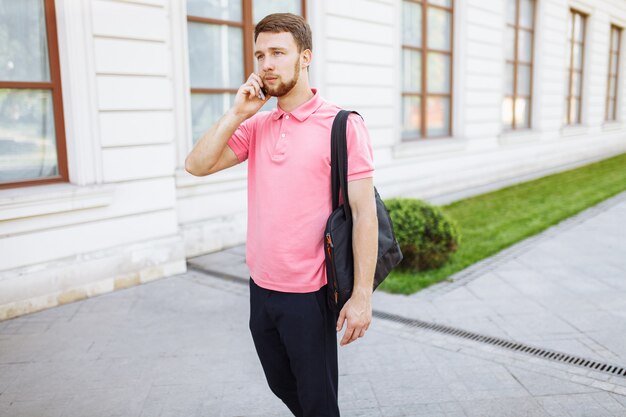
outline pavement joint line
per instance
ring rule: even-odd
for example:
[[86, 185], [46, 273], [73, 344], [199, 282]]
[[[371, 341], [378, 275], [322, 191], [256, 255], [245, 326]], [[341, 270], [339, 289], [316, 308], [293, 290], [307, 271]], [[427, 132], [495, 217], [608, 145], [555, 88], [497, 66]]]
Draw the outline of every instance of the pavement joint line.
[[[489, 356], [503, 350], [525, 354], [525, 361], [529, 363], [545, 365], [546, 361], [551, 363], [550, 369], [566, 372], [563, 368], [583, 369], [590, 370], [585, 376], [599, 382], [604, 382], [603, 386], [614, 385], [606, 382], [604, 375], [626, 378], [626, 368], [614, 364], [606, 363], [554, 350], [548, 349], [498, 337], [486, 335], [443, 324], [414, 319], [378, 310], [373, 310], [373, 316], [402, 326], [398, 330], [403, 333], [409, 333], [402, 330], [419, 328], [429, 330], [438, 333], [438, 336], [429, 342], [440, 347], [445, 346], [445, 341], [439, 335], [452, 336], [461, 341], [464, 346], [471, 347], [478, 344], [482, 345], [482, 348]], [[240, 284], [247, 284], [248, 280], [236, 275], [209, 269], [190, 264], [188, 266], [191, 270], [221, 279]]]
[[524, 239], [508, 247], [489, 257], [479, 261], [448, 277], [448, 279], [418, 292], [414, 296], [422, 298], [434, 298], [447, 293], [461, 286], [465, 285], [486, 273], [491, 271], [503, 263], [516, 258], [529, 250], [538, 243], [551, 239], [558, 234], [570, 229], [592, 218], [625, 201], [626, 201], [626, 191], [617, 194], [593, 206], [589, 207], [574, 215], [569, 217], [537, 234]]
[[191, 263], [187, 261], [187, 266], [188, 270], [190, 270], [201, 273], [230, 282], [241, 284], [248, 284], [248, 279], [242, 277], [234, 274], [227, 273], [222, 271], [214, 270], [198, 266]]

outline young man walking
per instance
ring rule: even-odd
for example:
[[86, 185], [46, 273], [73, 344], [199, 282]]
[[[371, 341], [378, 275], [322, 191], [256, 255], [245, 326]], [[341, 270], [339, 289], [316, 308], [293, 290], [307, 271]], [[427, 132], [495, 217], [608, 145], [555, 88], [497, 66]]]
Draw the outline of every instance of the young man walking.
[[[209, 175], [248, 160], [248, 221], [246, 261], [250, 271], [250, 331], [270, 389], [284, 402], [294, 415], [310, 417], [339, 416], [338, 399], [337, 333], [347, 324], [340, 342], [342, 346], [364, 336], [371, 322], [372, 283], [376, 264], [378, 232], [373, 183], [373, 151], [368, 132], [361, 118], [351, 113], [347, 126], [349, 199], [352, 210], [355, 283], [353, 294], [338, 316], [329, 308], [326, 299], [326, 277], [323, 238], [326, 221], [332, 210], [330, 171], [330, 136], [333, 120], [340, 108], [323, 100], [316, 89], [309, 86], [309, 67], [312, 57], [311, 29], [302, 17], [286, 13], [268, 15], [255, 26], [254, 53], [259, 73], [253, 73], [238, 90], [232, 108], [200, 138], [186, 159], [186, 171], [197, 176]], [[278, 98], [278, 106], [270, 112], [257, 112], [272, 95]]]

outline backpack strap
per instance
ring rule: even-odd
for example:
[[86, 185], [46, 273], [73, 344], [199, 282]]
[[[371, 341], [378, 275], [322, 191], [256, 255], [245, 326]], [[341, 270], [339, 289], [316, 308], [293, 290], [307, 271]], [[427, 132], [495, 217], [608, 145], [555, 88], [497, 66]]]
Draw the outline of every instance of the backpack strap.
[[354, 113], [362, 117], [357, 111], [340, 110], [337, 114], [333, 122], [331, 133], [331, 176], [332, 202], [333, 212], [339, 205], [339, 192], [343, 198], [343, 206], [346, 219], [351, 218], [351, 212], [347, 188], [348, 168], [347, 142], [346, 137], [347, 120], [350, 114]]

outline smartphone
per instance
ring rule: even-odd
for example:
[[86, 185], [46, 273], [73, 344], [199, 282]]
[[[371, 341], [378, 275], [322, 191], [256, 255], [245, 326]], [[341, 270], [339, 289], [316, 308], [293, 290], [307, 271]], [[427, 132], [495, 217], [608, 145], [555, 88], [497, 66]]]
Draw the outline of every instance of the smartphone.
[[264, 100], [265, 100], [265, 95], [269, 94], [268, 93], [265, 87], [261, 87], [258, 97], [259, 99]]

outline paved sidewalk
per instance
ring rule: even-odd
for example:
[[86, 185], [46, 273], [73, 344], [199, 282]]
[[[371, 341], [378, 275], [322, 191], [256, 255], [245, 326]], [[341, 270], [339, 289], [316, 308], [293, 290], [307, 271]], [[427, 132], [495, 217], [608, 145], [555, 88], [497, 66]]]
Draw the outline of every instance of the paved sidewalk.
[[[193, 259], [188, 273], [9, 320], [0, 323], [0, 417], [34, 416], [143, 416], [289, 416], [287, 410], [268, 389], [248, 331], [248, 287], [240, 281], [247, 279], [243, 246]], [[622, 366], [626, 363], [626, 192], [454, 276], [454, 282], [439, 284], [410, 297], [375, 292], [374, 309], [546, 348]], [[340, 349], [340, 405], [343, 416], [481, 417], [496, 416], [626, 416], [626, 378], [546, 359], [387, 320], [375, 319], [366, 338]]]

